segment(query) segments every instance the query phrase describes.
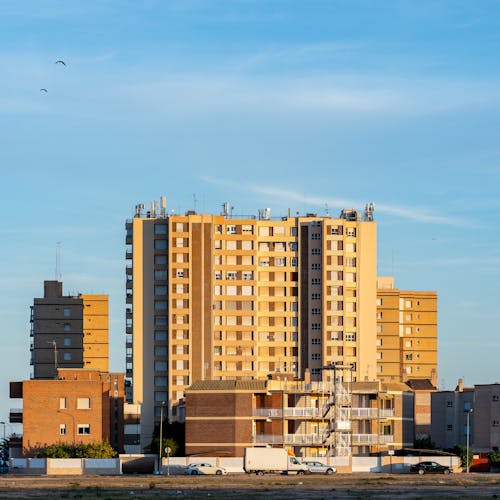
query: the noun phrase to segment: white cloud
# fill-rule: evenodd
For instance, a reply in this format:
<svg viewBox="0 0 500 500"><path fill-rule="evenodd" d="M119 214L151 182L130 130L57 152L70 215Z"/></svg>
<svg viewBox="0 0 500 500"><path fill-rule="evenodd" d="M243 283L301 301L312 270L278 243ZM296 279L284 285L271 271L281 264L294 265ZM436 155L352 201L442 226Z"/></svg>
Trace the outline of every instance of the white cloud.
<svg viewBox="0 0 500 500"><path fill-rule="evenodd" d="M337 209L363 207L367 203L362 201L344 198L334 198L327 195L323 196L319 195L309 195L288 189L283 189L260 185L250 184L245 184L245 187L235 182L225 181L220 180L209 177L201 177L204 181L212 184L230 187L233 189L244 189L267 196L274 201L278 200L287 203L294 202L311 205L324 209L326 204L329 208L339 208ZM378 203L375 204L376 212L379 212L409 220L433 224L440 224L454 226L463 226L469 223L464 220L440 214L436 214L425 208L419 207L409 207Z"/></svg>

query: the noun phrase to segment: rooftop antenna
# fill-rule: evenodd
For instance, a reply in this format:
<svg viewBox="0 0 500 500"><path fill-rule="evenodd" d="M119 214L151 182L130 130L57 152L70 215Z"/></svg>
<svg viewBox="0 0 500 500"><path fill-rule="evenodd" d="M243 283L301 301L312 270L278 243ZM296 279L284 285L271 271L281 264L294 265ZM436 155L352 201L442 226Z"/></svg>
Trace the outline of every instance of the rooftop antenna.
<svg viewBox="0 0 500 500"><path fill-rule="evenodd" d="M197 200L198 202L197 198L196 193L193 193L194 210L195 214L197 210Z"/></svg>
<svg viewBox="0 0 500 500"><path fill-rule="evenodd" d="M328 203L325 203L325 211L327 218L329 215L329 210Z"/></svg>
<svg viewBox="0 0 500 500"><path fill-rule="evenodd" d="M61 242L59 241L60 242L56 242L56 256L55 275L55 279L56 281L60 281L62 277L60 271L60 261L61 257L60 253L61 247Z"/></svg>

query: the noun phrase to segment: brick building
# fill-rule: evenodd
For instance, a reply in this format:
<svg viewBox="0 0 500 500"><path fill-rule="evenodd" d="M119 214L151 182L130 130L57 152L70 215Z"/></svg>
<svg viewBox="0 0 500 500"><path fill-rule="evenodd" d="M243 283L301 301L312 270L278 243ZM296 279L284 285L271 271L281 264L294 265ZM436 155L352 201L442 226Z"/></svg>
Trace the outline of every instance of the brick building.
<svg viewBox="0 0 500 500"><path fill-rule="evenodd" d="M299 456L329 456L366 455L372 452L383 451L392 446L397 449L413 445L413 393L409 387L402 383L358 382L347 383L299 382L283 379L279 380L250 380L197 381L186 390L186 454L207 454L223 456L243 456L244 447L269 446L285 447Z"/></svg>
<svg viewBox="0 0 500 500"><path fill-rule="evenodd" d="M99 441L107 441L119 452L123 452L123 438L124 374L101 372L97 370L73 369L58 369L58 378L53 380L27 380L20 382L10 382L10 398L23 398L22 422L23 426L23 454L31 456L36 448L58 443L89 443Z"/></svg>

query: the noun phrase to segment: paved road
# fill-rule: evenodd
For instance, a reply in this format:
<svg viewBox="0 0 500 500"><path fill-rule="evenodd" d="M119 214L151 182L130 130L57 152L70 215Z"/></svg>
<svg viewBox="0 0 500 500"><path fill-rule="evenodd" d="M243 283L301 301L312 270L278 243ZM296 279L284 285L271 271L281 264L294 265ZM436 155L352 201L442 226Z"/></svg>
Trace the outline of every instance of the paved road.
<svg viewBox="0 0 500 500"><path fill-rule="evenodd" d="M243 500L270 497L274 500L348 498L453 498L476 498L481 497L500 498L500 474L462 474L426 476L374 474L351 474L327 476L312 475L304 476L289 476L271 475L263 477L243 474L223 476L177 476L171 477L149 476L65 476L53 477L40 476L30 477L10 474L0 477L0 498L109 498L174 498L193 499L222 498L226 500Z"/></svg>

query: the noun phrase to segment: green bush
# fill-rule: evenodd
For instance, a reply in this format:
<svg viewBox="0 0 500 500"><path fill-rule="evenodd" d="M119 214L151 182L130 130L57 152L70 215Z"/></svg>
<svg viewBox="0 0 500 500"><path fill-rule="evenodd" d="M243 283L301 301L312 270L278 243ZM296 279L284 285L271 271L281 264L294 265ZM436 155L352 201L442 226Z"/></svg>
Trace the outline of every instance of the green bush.
<svg viewBox="0 0 500 500"><path fill-rule="evenodd" d="M117 453L108 442L96 442L87 444L82 443L76 444L72 444L62 443L50 445L46 447L37 449L35 456L37 458L113 458L117 456Z"/></svg>
<svg viewBox="0 0 500 500"><path fill-rule="evenodd" d="M496 466L500 466L500 451L493 451L488 454L488 457L491 464Z"/></svg>
<svg viewBox="0 0 500 500"><path fill-rule="evenodd" d="M461 464L463 468L465 468L472 463L473 457L473 453L469 446L469 452L467 457L467 447L463 445L457 445L452 449L453 453L459 456L461 460Z"/></svg>

